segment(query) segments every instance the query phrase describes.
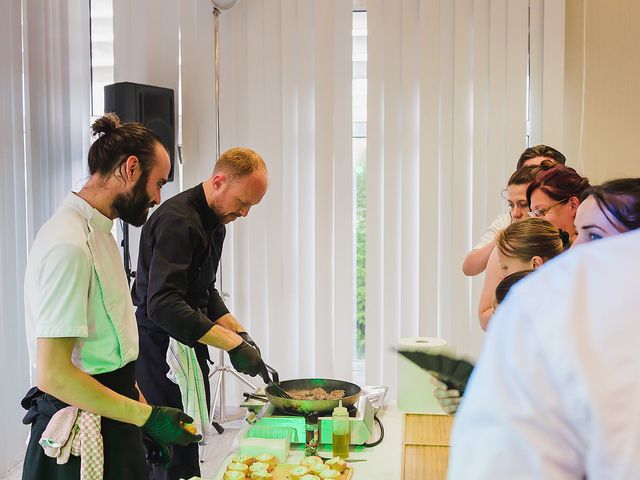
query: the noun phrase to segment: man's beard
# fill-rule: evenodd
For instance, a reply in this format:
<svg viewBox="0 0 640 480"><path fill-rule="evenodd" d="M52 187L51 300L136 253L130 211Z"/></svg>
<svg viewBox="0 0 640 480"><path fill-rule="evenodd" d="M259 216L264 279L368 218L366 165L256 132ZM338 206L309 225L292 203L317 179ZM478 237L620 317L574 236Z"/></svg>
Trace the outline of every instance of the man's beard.
<svg viewBox="0 0 640 480"><path fill-rule="evenodd" d="M112 204L113 209L117 212L118 217L125 222L137 227L144 224L148 216L148 211L151 205L151 200L146 191L146 185L148 177L148 172L143 172L138 181L134 186L131 193L121 193L116 196Z"/></svg>

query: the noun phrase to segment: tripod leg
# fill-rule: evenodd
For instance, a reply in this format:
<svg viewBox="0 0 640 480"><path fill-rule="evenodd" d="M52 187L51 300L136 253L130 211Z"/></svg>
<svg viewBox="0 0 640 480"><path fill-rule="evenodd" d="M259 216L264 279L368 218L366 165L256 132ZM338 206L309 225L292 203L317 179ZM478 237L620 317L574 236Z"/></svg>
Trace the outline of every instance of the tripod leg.
<svg viewBox="0 0 640 480"><path fill-rule="evenodd" d="M214 421L210 422L212 423L212 425L217 432L218 434L222 434L224 431L225 430L223 426L219 423L214 420Z"/></svg>
<svg viewBox="0 0 640 480"><path fill-rule="evenodd" d="M218 369L219 371L219 376L217 380L214 394L212 395L211 416L213 419L215 416L215 412L218 401L220 397L220 389L224 372L224 370L222 369Z"/></svg>
<svg viewBox="0 0 640 480"><path fill-rule="evenodd" d="M255 391L256 390L256 386L244 378L234 370L230 369L227 371L232 374L248 386L253 390Z"/></svg>

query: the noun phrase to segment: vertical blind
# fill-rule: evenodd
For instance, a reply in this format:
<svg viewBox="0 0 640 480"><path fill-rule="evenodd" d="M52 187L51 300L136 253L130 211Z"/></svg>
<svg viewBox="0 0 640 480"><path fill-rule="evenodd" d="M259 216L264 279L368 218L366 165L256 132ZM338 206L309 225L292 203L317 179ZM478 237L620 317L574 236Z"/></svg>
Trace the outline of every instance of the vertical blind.
<svg viewBox="0 0 640 480"><path fill-rule="evenodd" d="M25 413L18 403L31 383L24 329L23 282L27 254L36 232L53 213L69 191L81 185L85 172L84 166L89 139L88 133L90 78L88 3L83 1L53 3L41 0L25 2L9 2L0 19L0 31L3 47L0 57L3 67L0 72L0 96L4 113L0 135L0 145L2 173L0 252L2 275L0 282L0 350L4 353L0 366L4 387L0 401L4 422L0 439L0 476L22 459L25 449L24 441L29 430L20 422Z"/></svg>
<svg viewBox="0 0 640 480"><path fill-rule="evenodd" d="M353 171L351 155L351 8L348 1L278 1L243 2L223 16L221 42L221 121L223 150L234 145L250 146L264 156L270 172L270 187L262 203L254 208L248 219L234 223L226 243L223 264L223 283L230 294L234 313L262 343L266 357L285 379L297 376L332 376L351 379L353 352Z"/></svg>
<svg viewBox="0 0 640 480"><path fill-rule="evenodd" d="M505 207L500 195L530 134L530 143L554 143L562 136L556 130L562 117L562 67L564 2L517 0L402 0L369 0L369 145L367 163L367 315L366 348L367 383L395 385L396 359L390 348L400 337L421 335L444 338L462 354L477 355L482 341L476 310L481 278L467 279L461 272L462 259L486 227ZM530 126L528 109L534 114Z"/></svg>
<svg viewBox="0 0 640 480"><path fill-rule="evenodd" d="M23 136L22 47L20 3L10 2L0 18L0 37L3 47L0 51L0 61L4 67L0 69L0 107L3 113L0 134L1 173L2 185L0 192L0 214L3 227L0 231L0 266L2 274L0 278L0 349L3 353L3 360L0 364L0 377L3 381L3 393L0 397L0 408L2 412L3 427L0 431L0 478L19 460L23 452L22 440L26 431L21 426L22 410L19 405L20 395L25 393L28 383L28 365L26 344L24 338L23 304L20 300L22 295L22 282L26 258L25 179Z"/></svg>

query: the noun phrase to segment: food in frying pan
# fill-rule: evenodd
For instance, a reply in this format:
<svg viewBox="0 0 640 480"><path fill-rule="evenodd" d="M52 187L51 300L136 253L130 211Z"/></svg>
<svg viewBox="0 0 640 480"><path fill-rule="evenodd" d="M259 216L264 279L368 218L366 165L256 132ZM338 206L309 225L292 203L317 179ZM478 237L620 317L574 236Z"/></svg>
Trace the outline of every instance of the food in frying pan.
<svg viewBox="0 0 640 480"><path fill-rule="evenodd" d="M318 387L313 389L287 390L287 392L293 399L300 400L337 400L345 397L345 390L332 390L331 392L327 392L325 389Z"/></svg>

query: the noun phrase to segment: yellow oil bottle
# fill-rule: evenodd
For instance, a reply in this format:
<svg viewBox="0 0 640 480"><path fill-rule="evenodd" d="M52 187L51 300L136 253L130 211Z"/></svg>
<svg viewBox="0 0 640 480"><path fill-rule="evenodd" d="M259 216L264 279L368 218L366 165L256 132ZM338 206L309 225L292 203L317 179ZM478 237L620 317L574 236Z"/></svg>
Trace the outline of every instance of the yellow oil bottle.
<svg viewBox="0 0 640 480"><path fill-rule="evenodd" d="M332 451L334 457L338 456L345 460L349 455L350 433L350 422L347 408L342 406L342 401L340 401L339 406L334 408L332 415L332 432L333 436L332 441Z"/></svg>

